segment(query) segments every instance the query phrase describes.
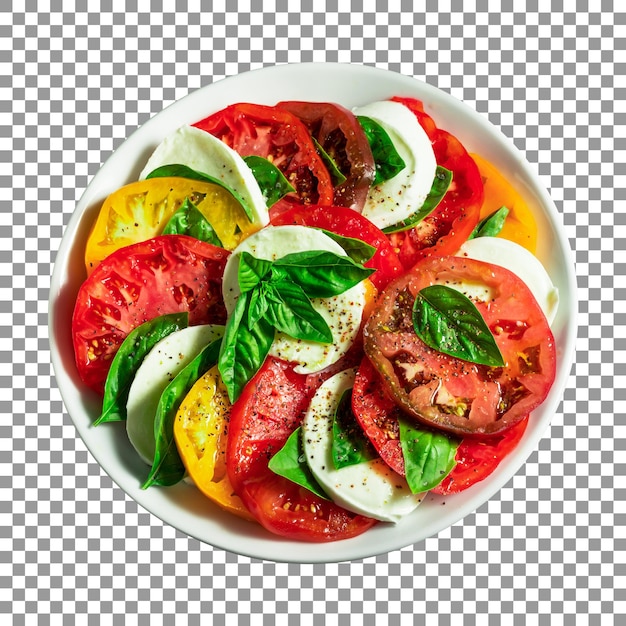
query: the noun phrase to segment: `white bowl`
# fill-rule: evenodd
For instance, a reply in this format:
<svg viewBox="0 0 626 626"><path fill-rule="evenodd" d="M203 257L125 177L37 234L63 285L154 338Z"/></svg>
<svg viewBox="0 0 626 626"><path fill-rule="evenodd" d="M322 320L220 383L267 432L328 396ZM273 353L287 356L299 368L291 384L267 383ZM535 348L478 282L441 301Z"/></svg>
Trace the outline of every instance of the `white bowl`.
<svg viewBox="0 0 626 626"><path fill-rule="evenodd" d="M136 131L110 157L85 190L68 225L57 256L50 291L50 345L56 379L66 407L88 449L114 482L139 504L169 525L210 545L250 557L287 562L333 562L363 558L399 549L436 534L477 509L510 480L537 446L559 404L573 358L576 332L575 278L569 247L558 211L534 171L509 140L480 115L445 92L412 78L371 67L339 64L295 64L265 68L222 80L192 93L162 111ZM289 541L273 535L258 526L223 512L185 482L170 488L139 488L148 470L129 444L123 422L93 427L92 422L99 413L100 400L80 383L74 361L70 329L75 297L84 278L83 253L87 233L104 198L119 187L136 179L150 154L163 137L185 123L193 123L231 103L244 101L267 104L290 99L338 102L349 108L396 95L419 97L438 125L456 135L468 149L497 164L501 172L516 186L534 212L539 230L538 254L560 292L560 305L553 327L557 345L558 374L547 400L533 413L522 441L491 476L462 493L446 497L429 495L416 511L396 525L380 524L356 538L327 544L313 544Z"/></svg>

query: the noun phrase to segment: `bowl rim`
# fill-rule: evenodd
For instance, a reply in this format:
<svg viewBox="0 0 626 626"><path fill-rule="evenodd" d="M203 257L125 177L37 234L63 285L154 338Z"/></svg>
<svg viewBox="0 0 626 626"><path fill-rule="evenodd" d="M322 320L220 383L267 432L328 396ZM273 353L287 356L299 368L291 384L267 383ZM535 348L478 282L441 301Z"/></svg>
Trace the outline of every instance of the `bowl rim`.
<svg viewBox="0 0 626 626"><path fill-rule="evenodd" d="M49 294L49 334L51 358L57 386L69 415L86 447L99 465L125 494L165 523L203 543L247 557L278 562L309 563L327 563L367 558L404 548L436 535L459 521L488 501L520 470L543 437L561 401L573 361L577 331L577 305L575 273L572 252L557 209L534 169L510 140L484 116L450 94L416 78L381 68L357 64L310 62L267 66L227 77L203 86L167 106L136 129L108 158L83 191L67 225L55 259ZM455 134L469 133L463 126L468 120L472 122L472 133L488 136L489 154L506 154L505 166L514 172L524 194L532 196L541 208L541 216L550 228L555 241L551 241L553 257L558 252L564 262L559 269L560 291L567 296L560 305L557 376L548 398L534 415L535 420L514 452L503 460L498 470L487 479L453 498L454 507L448 506L444 514L435 515L425 531L416 530L408 525L415 513L396 525L378 525L359 537L327 544L300 543L274 536L256 526L208 506L211 520L198 529L203 514L183 515L178 510L181 499L186 503L196 490L190 485L181 485L176 494L161 490L155 502L138 488L140 482L127 467L110 465L119 455L106 454L96 442L90 423L86 419L94 401L74 384L60 351L63 332L59 324L68 311L68 293L77 282L70 277L71 254L77 236L86 229L85 220L90 207L104 199L107 187L104 181L125 160L135 156L135 170L139 154L145 155L147 137L163 137L177 125L202 119L203 114L191 116L191 111L217 111L230 94L248 89L250 84L277 85L290 83L285 91L305 91L299 81L311 81L314 77L328 81L332 86L325 91L346 89L345 81L365 80L368 85L367 93L379 93L394 86L398 92L387 95L413 95L423 100L426 109L436 119L442 116L441 104L455 114L443 128ZM429 495L416 513L435 497L435 504L441 504L440 497ZM113 190L126 182L114 177ZM111 431L120 431L121 426L111 424ZM132 179L132 168L126 177ZM109 438L120 438L115 432Z"/></svg>

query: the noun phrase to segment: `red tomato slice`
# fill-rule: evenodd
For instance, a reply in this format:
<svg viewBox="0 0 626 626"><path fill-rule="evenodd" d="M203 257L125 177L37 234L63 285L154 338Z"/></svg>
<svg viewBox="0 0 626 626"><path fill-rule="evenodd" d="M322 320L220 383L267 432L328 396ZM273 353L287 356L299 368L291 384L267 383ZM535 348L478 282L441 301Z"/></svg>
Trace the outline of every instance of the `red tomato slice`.
<svg viewBox="0 0 626 626"><path fill-rule="evenodd" d="M456 465L440 484L435 487L432 492L441 495L448 495L460 492L481 481L491 474L505 457L516 447L525 432L528 422L528 416L499 435L483 438L464 438L459 446L456 455Z"/></svg>
<svg viewBox="0 0 626 626"><path fill-rule="evenodd" d="M361 364L356 376L353 391L353 411L359 423L383 460L400 475L405 476L405 467L399 437L399 428L398 419L402 412L392 399L385 394L383 383L367 356ZM456 454L456 466L432 492L441 495L448 495L460 492L489 476L506 456L516 447L525 431L528 421L528 416L499 435L481 438L467 437L462 440Z"/></svg>
<svg viewBox="0 0 626 626"><path fill-rule="evenodd" d="M424 112L422 102L412 98L393 97L392 100L402 103L414 113L431 140L437 164L452 171L453 175L451 186L436 209L413 229L388 235L405 268L409 269L421 258L428 255L446 255L455 253L472 232L479 220L483 197L483 184L477 165L456 137L444 130L438 128L430 116Z"/></svg>
<svg viewBox="0 0 626 626"><path fill-rule="evenodd" d="M177 312L189 311L189 325L208 323L225 323L226 313L221 294L222 273L229 253L223 249L184 235L165 235L119 249L104 259L91 274L79 290L72 320L72 332L76 363L81 378L85 384L102 395L111 360L127 334L142 323L161 315Z"/></svg>
<svg viewBox="0 0 626 626"><path fill-rule="evenodd" d="M369 278L378 290L384 288L390 280L398 276L404 271L401 263L385 234L366 218L353 210L342 207L314 206L310 207L296 207L284 213L273 217L272 224L277 225L295 224L312 227L321 228L346 237L356 238L376 248L375 254L364 266L377 269Z"/></svg>
<svg viewBox="0 0 626 626"><path fill-rule="evenodd" d="M331 157L346 180L334 187L334 205L348 207L361 212L366 201L369 189L375 175L375 164L368 140L361 126L353 113L344 107L337 104L294 101L280 102L277 106L294 114L306 125L311 134L326 153Z"/></svg>
<svg viewBox="0 0 626 626"><path fill-rule="evenodd" d="M326 542L349 538L360 534L374 525L375 520L351 513L272 472L268 467L268 461L284 444L289 436L300 423L312 395L305 376L294 373L292 367L284 362L269 357L232 408L230 421L227 454L228 475L235 491L255 518L270 532L296 540L315 542Z"/></svg>
<svg viewBox="0 0 626 626"><path fill-rule="evenodd" d="M296 190L296 194L288 194L271 208L271 214L279 213L296 204L332 204L334 192L330 175L317 151L306 127L296 116L287 111L275 107L245 103L231 105L220 111L198 122L194 126L209 132L223 141L242 156L254 155L269 159L280 169Z"/></svg>
<svg viewBox="0 0 626 626"><path fill-rule="evenodd" d="M352 401L352 407L354 415L384 462L400 475L405 475L405 467L399 437L399 425L398 421L401 410L391 398L384 392L384 385L368 357L364 357L358 369L353 388Z"/></svg>
<svg viewBox="0 0 626 626"><path fill-rule="evenodd" d="M502 267L470 259L454 257L426 257L408 273L390 284L380 295L375 308L364 329L364 348L385 383L386 391L404 411L423 423L462 436L490 435L502 432L522 419L544 400L555 378L556 362L554 339L544 314L526 285L514 274ZM489 302L474 302L494 336L505 362L503 368L480 365L446 355L425 345L415 333L412 321L412 306L419 291L430 284L483 284L490 291Z"/></svg>

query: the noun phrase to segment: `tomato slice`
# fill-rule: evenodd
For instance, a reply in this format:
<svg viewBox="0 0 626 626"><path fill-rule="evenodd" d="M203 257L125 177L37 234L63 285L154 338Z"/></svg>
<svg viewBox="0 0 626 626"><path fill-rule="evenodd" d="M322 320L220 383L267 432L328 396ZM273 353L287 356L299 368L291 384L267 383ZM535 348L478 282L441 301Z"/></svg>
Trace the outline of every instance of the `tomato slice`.
<svg viewBox="0 0 626 626"><path fill-rule="evenodd" d="M447 131L437 128L433 120L424 111L421 101L411 98L394 97L392 100L402 103L414 113L431 140L437 164L452 171L453 175L451 186L436 209L413 229L403 232L390 234L389 237L405 268L409 269L420 259L429 255L446 255L453 254L469 236L478 222L484 193L482 180L476 164L459 140Z"/></svg>
<svg viewBox="0 0 626 626"><path fill-rule="evenodd" d="M242 156L256 155L271 160L283 173L296 190L296 194L289 194L270 208L270 216L287 209L295 204L332 204L334 192L330 175L317 151L306 127L296 116L289 112L276 107L246 103L239 103L228 106L193 125L209 132L223 141Z"/></svg>
<svg viewBox="0 0 626 626"><path fill-rule="evenodd" d="M228 477L226 466L227 433L231 406L226 389L219 374L217 366L214 366L195 383L180 405L174 422L173 431L178 451L189 476L200 491L211 500L227 511L248 520L254 519L234 491Z"/></svg>
<svg viewBox="0 0 626 626"><path fill-rule="evenodd" d="M353 391L353 411L359 423L383 460L400 475L405 476L405 467L399 437L399 425L398 420L402 413L401 409L385 393L383 384L371 361L366 357L362 361L356 376ZM460 492L489 476L506 456L516 447L525 431L528 421L528 416L500 434L487 437L464 437L457 450L455 467L432 492L441 495L448 495Z"/></svg>
<svg viewBox="0 0 626 626"><path fill-rule="evenodd" d="M375 254L364 266L378 270L368 278L380 290L386 286L390 280L400 275L404 270L399 258L389 242L386 235L365 217L351 209L343 207L313 206L309 207L295 207L284 213L272 217L272 225L280 225L295 224L324 229L342 236L356 238L376 248Z"/></svg>
<svg viewBox="0 0 626 626"><path fill-rule="evenodd" d="M522 419L544 400L555 378L556 362L554 339L545 316L527 286L514 274L502 267L470 259L454 257L426 257L408 273L390 284L380 296L373 312L364 329L364 348L385 383L387 392L404 411L423 423L463 436L498 434ZM412 309L416 296L422 288L434 284L457 284L484 285L489 292L488 301L474 300L475 304L494 336L505 362L503 368L479 365L444 354L425 345L413 330Z"/></svg>
<svg viewBox="0 0 626 626"><path fill-rule="evenodd" d="M505 205L509 210L505 223L498 236L516 242L535 254L537 245L537 225L533 213L522 197L494 165L477 154L471 154L478 167L484 186L484 199L480 215L480 220L488 216Z"/></svg>
<svg viewBox="0 0 626 626"><path fill-rule="evenodd" d="M176 177L164 177L133 182L115 191L105 199L86 243L85 262L88 275L106 257L118 249L160 235L169 220L188 198L208 220L225 248L231 250L245 237L258 229L258 225L251 223L240 203L224 188L216 184Z"/></svg>
<svg viewBox="0 0 626 626"><path fill-rule="evenodd" d="M72 319L72 332L76 363L80 377L86 385L102 395L106 378L113 356L128 333L139 325L158 316L170 313L189 311L189 325L209 323L224 324L226 313L221 294L222 273L229 254L226 250L184 235L163 235L115 251L99 264L79 289Z"/></svg>
<svg viewBox="0 0 626 626"><path fill-rule="evenodd" d="M294 114L305 124L313 137L335 163L346 180L335 186L333 204L351 208L361 213L366 200L369 189L375 175L375 163L368 140L361 126L353 113L339 104L296 101L280 102L277 106Z"/></svg>
<svg viewBox="0 0 626 626"><path fill-rule="evenodd" d="M256 519L270 532L293 539L314 542L326 542L349 538L360 534L374 525L375 520L351 513L272 472L268 467L269 460L284 444L289 436L300 423L313 392L307 385L307 377L295 373L289 364L269 357L232 408L228 439L227 456L228 476L236 492Z"/></svg>
<svg viewBox="0 0 626 626"><path fill-rule="evenodd" d="M398 420L402 410L385 392L385 388L377 372L368 357L364 357L361 362L357 371L353 388L352 401L352 407L354 415L384 462L400 475L405 475L405 467L399 437L399 425Z"/></svg>
<svg viewBox="0 0 626 626"><path fill-rule="evenodd" d="M436 494L448 495L460 492L483 480L493 472L507 455L515 449L525 432L528 422L528 416L510 428L498 435L482 438L463 438L456 454L456 465L440 484L430 491Z"/></svg>

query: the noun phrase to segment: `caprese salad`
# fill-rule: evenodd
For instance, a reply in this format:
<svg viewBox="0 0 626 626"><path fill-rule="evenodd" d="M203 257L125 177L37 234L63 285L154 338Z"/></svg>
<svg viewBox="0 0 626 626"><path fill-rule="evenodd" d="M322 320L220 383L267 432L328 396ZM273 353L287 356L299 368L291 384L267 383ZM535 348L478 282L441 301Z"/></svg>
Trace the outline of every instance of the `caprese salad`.
<svg viewBox="0 0 626 626"><path fill-rule="evenodd" d="M82 383L102 397L102 411L94 425L125 420L129 441L146 465L144 488L189 481L220 507L282 536L305 541L334 541L358 535L378 523L394 523L413 511L428 492L447 496L469 488L490 474L521 439L530 413L544 401L555 378L555 342L550 328L558 303L558 293L535 254L536 226L522 199L492 164L468 152L458 139L436 124L417 99L398 97L349 110L339 104L292 101L268 105L236 103L166 137L149 158L138 180L122 187L105 199L85 245L86 278L78 294L71 325L77 367Z"/></svg>

